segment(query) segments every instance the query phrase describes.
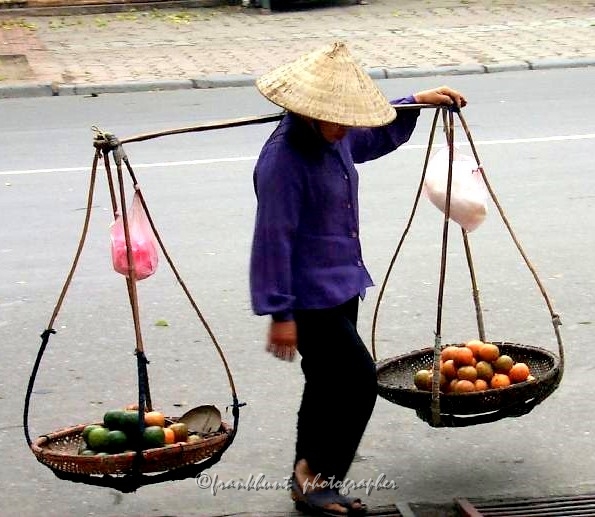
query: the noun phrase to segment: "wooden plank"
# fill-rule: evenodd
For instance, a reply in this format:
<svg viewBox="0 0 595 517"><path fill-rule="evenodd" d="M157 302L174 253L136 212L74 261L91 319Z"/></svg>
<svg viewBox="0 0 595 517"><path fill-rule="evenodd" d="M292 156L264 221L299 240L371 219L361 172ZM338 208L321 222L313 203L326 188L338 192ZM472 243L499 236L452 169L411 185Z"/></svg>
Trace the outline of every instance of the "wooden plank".
<svg viewBox="0 0 595 517"><path fill-rule="evenodd" d="M462 513L462 517L483 517L483 516L468 499L462 498L455 498L454 500L455 504Z"/></svg>
<svg viewBox="0 0 595 517"><path fill-rule="evenodd" d="M397 507L400 516L405 517L415 517L415 515L408 503L403 502L401 503L397 503L396 507Z"/></svg>

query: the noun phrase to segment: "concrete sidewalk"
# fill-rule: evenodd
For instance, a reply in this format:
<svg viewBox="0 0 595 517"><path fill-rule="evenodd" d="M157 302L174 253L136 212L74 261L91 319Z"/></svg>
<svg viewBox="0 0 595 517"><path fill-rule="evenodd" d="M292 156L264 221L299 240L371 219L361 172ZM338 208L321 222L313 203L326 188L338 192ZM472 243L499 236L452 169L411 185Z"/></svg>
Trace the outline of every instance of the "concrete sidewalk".
<svg viewBox="0 0 595 517"><path fill-rule="evenodd" d="M259 8L229 6L136 10L113 6L121 12L83 14L71 9L68 15L50 9L43 17L37 10L17 9L0 9L0 97L84 94L162 89L201 88L252 84L256 76L304 52L335 39L345 40L363 65L377 79L442 74L487 73L500 71L595 65L595 1L528 0L524 2L507 0L484 1L476 0L369 0L369 5L358 5L353 2L332 2L324 7L313 2L304 8L264 13Z"/></svg>

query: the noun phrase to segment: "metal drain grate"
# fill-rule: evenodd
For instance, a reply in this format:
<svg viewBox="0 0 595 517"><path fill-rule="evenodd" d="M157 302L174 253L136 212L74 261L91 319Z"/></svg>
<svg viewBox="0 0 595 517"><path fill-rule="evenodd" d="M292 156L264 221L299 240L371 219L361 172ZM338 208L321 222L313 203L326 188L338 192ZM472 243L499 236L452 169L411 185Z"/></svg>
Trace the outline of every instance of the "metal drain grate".
<svg viewBox="0 0 595 517"><path fill-rule="evenodd" d="M399 503L395 505L382 506L369 508L366 514L367 516L382 517L415 517L415 514L412 512L407 503Z"/></svg>
<svg viewBox="0 0 595 517"><path fill-rule="evenodd" d="M455 498L455 504L462 517L583 517L595 517L595 494L586 494L571 496L549 497L526 499L509 499L487 500Z"/></svg>

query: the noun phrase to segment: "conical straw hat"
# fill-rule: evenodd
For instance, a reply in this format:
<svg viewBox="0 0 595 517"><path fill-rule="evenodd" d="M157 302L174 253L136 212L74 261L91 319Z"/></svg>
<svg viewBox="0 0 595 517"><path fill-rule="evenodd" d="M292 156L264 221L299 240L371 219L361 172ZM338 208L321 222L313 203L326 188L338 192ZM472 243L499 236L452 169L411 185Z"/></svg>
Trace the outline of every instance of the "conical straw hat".
<svg viewBox="0 0 595 517"><path fill-rule="evenodd" d="M394 120L397 113L367 73L355 62L343 42L336 42L308 53L294 61L266 73L256 81L256 86L266 98L289 111L315 119L355 127L375 127L384 125Z"/></svg>

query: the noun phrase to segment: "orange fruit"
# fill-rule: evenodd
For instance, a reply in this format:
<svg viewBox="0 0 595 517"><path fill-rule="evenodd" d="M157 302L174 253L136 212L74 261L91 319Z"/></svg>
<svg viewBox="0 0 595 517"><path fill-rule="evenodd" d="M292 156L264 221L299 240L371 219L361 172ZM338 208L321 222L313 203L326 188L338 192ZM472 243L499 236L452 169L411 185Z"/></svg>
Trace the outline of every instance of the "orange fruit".
<svg viewBox="0 0 595 517"><path fill-rule="evenodd" d="M480 340L476 339L474 339L469 341L464 345L469 348L473 351L474 356L477 358L481 347L484 343Z"/></svg>
<svg viewBox="0 0 595 517"><path fill-rule="evenodd" d="M457 393L462 393L471 392L475 391L475 387L474 383L468 380L458 380L455 386L454 387L454 392Z"/></svg>
<svg viewBox="0 0 595 517"><path fill-rule="evenodd" d="M165 424L165 417L162 412L156 411L150 411L146 412L144 418L146 426L159 426L163 427Z"/></svg>
<svg viewBox="0 0 595 517"><path fill-rule="evenodd" d="M174 444L176 441L176 436L174 430L168 427L167 427L163 429L164 435L164 444Z"/></svg>
<svg viewBox="0 0 595 517"><path fill-rule="evenodd" d="M488 389L489 386L486 380L482 379L477 379L474 384L475 388L475 391L483 391L487 389Z"/></svg>
<svg viewBox="0 0 595 517"><path fill-rule="evenodd" d="M477 378L477 371L474 367L469 365L470 366L461 366L457 371L457 377L461 380L468 380L474 383Z"/></svg>
<svg viewBox="0 0 595 517"><path fill-rule="evenodd" d="M442 363L441 369L441 373L443 373L448 379L452 379L457 377L457 368L454 362L454 360L450 359Z"/></svg>
<svg viewBox="0 0 595 517"><path fill-rule="evenodd" d="M495 371L499 373L508 373L514 364L514 360L510 356L506 355L500 355L492 364Z"/></svg>
<svg viewBox="0 0 595 517"><path fill-rule="evenodd" d="M496 373L492 378L490 381L490 387L496 389L510 386L511 382L509 378L506 374L500 373Z"/></svg>
<svg viewBox="0 0 595 517"><path fill-rule="evenodd" d="M449 380L444 374L440 372L439 375L439 390L442 392L446 392L448 388ZM428 390L429 391L431 391L433 387L433 375L431 375L429 379Z"/></svg>
<svg viewBox="0 0 595 517"><path fill-rule="evenodd" d="M484 343L479 350L479 359L489 362L493 362L499 357L500 353L499 349L496 344L490 343Z"/></svg>
<svg viewBox="0 0 595 517"><path fill-rule="evenodd" d="M440 373L440 384L439 382L440 390L445 393L448 388L449 383L449 379L442 373Z"/></svg>
<svg viewBox="0 0 595 517"><path fill-rule="evenodd" d="M516 362L518 363L514 364L508 373L508 375L512 383L516 383L523 382L528 378L530 372L528 367L526 363L520 362Z"/></svg>
<svg viewBox="0 0 595 517"><path fill-rule="evenodd" d="M449 360L454 360L459 347L453 345L449 345L444 348L441 352L441 359L445 362Z"/></svg>
<svg viewBox="0 0 595 517"><path fill-rule="evenodd" d="M470 348L464 347L458 347L454 359L457 364L461 366L464 365L472 365L474 360L473 352Z"/></svg>
<svg viewBox="0 0 595 517"><path fill-rule="evenodd" d="M459 381L459 379L455 378L451 380L446 390L447 393L451 393L455 391L455 388L457 384Z"/></svg>
<svg viewBox="0 0 595 517"><path fill-rule="evenodd" d="M488 362L483 360L476 363L475 367L477 372L477 378L489 381L492 377L494 373L492 365Z"/></svg>

